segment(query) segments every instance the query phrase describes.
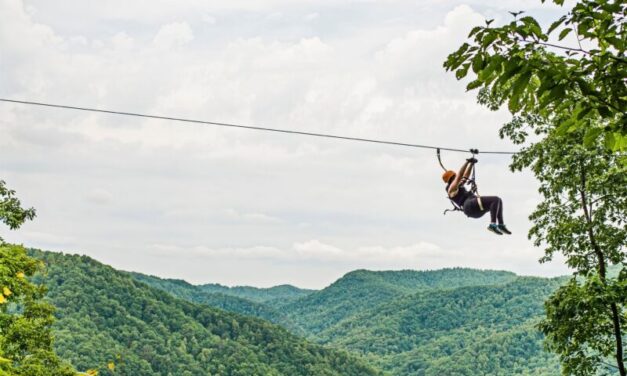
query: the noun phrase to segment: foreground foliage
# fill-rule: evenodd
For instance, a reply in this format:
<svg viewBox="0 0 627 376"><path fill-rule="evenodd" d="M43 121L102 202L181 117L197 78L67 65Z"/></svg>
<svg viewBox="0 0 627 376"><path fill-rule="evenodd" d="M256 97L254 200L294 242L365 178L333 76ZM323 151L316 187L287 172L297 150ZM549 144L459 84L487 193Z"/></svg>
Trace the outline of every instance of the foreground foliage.
<svg viewBox="0 0 627 376"><path fill-rule="evenodd" d="M544 32L536 20L528 16L517 18L502 27L476 27L470 32L471 43L465 43L446 60L445 68L455 71L459 79L472 72L476 79L467 85L469 90L481 87L478 101L494 110L506 104L514 118L502 127L500 135L524 147L511 164L513 170L531 169L540 184L540 192L544 199L530 216L533 226L529 234L535 245L547 247L543 263L560 253L575 271L572 280L546 301L546 317L539 326L547 336L549 348L559 354L564 374L593 375L604 371L626 376L624 335L627 331L627 157L624 153L627 148L627 59L624 52L627 42L627 3L623 1L583 0L577 3L568 14L557 20ZM570 33L575 34L577 46L558 45L550 42L551 35L556 33L560 41ZM607 273L612 265L620 271L613 277ZM588 50L581 46L586 42L592 45ZM562 5L563 0L553 0Z"/></svg>
<svg viewBox="0 0 627 376"><path fill-rule="evenodd" d="M60 360L54 352L52 347L53 339L51 330L54 308L42 300L45 290L40 286L34 284L27 279L40 268L40 262L27 256L26 251L22 246L5 244L0 247L0 375L49 376L75 375L71 367Z"/></svg>
<svg viewBox="0 0 627 376"><path fill-rule="evenodd" d="M40 262L27 256L26 251L22 246L6 244L0 236L0 376L57 376L74 375L75 371L55 354L52 347L53 339L51 331L54 308L42 299L46 289L28 280L41 266ZM36 213L33 208L23 208L13 189L9 189L4 181L0 180L0 221L13 230L18 229L25 221L34 219Z"/></svg>
<svg viewBox="0 0 627 376"><path fill-rule="evenodd" d="M601 135L606 147L614 151L627 151L627 57L625 53L627 46L627 3L620 0L580 0L567 14L557 20L545 31L533 17L514 13L514 21L499 27L491 27L492 20L487 21L485 26L476 26L469 34L470 42L464 44L455 52L450 55L444 65L446 69L454 71L458 80L472 73L473 81L468 84L467 89L483 88L499 98L501 104L505 104L513 115L533 113L552 123L558 129L563 132L578 130L584 134L583 141L587 145L593 145ZM565 0L552 0L561 6ZM575 36L574 40L565 39L569 34Z"/></svg>

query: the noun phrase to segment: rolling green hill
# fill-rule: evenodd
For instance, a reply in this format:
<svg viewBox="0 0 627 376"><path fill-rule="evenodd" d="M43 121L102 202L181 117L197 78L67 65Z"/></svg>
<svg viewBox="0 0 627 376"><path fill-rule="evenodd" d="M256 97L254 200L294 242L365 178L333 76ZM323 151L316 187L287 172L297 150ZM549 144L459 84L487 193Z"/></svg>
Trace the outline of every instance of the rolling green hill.
<svg viewBox="0 0 627 376"><path fill-rule="evenodd" d="M391 375L554 375L559 373L558 360L542 348L542 337L534 327L543 314L543 302L564 280L521 277L509 272L454 268L434 271L375 272L360 270L351 272L321 291L302 290L289 286L267 289L213 285L195 286L183 281L117 271L87 257L32 251L33 255L49 264L46 273L37 277L50 288L48 295L58 309L58 321L55 326L56 347L60 355L81 369L98 367L102 375L113 374L105 368L109 360L116 363L116 374L160 375L376 375L381 368ZM293 334L300 334L321 343L315 346ZM281 324L284 328L251 316L259 317Z"/></svg>
<svg viewBox="0 0 627 376"><path fill-rule="evenodd" d="M557 279L519 277L510 272L477 270L454 268L427 272L407 271L376 272L360 270L349 273L328 287L283 305L280 311L288 313L274 318L288 328L295 320L303 325L309 338L328 345L360 354L373 364L388 371L393 375L488 375L554 375L560 372L556 358L543 350L541 334L534 327L543 314L543 301L563 280ZM177 286L185 286L185 292L198 291L197 287L180 281L172 281ZM178 290L167 285L167 281L156 279L155 285L167 291ZM200 301L198 297L186 298Z"/></svg>
<svg viewBox="0 0 627 376"><path fill-rule="evenodd" d="M403 296L417 292L437 289L470 286L504 284L517 278L514 273L502 271L487 271L458 268L433 271L415 271L409 270L376 272L364 270L357 270L347 274L323 290L311 293L284 306L284 310L292 320L314 337L319 333L331 327L340 321L353 315L369 307L373 307Z"/></svg>
<svg viewBox="0 0 627 376"><path fill-rule="evenodd" d="M218 284L205 284L197 286L203 291L209 293L221 293L227 295L243 298L254 302L263 303L268 303L273 301L280 302L282 301L287 302L308 295L315 290L301 289L291 285L281 285L268 288L259 288L247 286L241 286L229 287Z"/></svg>
<svg viewBox="0 0 627 376"><path fill-rule="evenodd" d="M192 302L202 304L232 312L264 319L281 325L293 333L300 335L305 335L304 330L297 325L282 312L273 308L268 304L264 304L263 301L268 302L278 299L284 300L296 296L303 296L305 290L300 290L295 287L286 285L268 289L260 289L244 287L230 288L219 285L207 285L197 286L182 280L172 279L164 279L154 276L150 276L139 273L128 273L135 279L152 287L165 291L176 297ZM242 295L253 296L257 293L255 301L241 297ZM221 286L215 289L206 286ZM244 290L248 294L240 294ZM219 292L207 292L209 291L221 291ZM285 290L285 294L280 293Z"/></svg>
<svg viewBox="0 0 627 376"><path fill-rule="evenodd" d="M58 319L55 325L56 349L59 355L80 369L99 368L100 375L112 375L106 366L109 361L114 361L118 375L239 375L243 376L256 375L378 375L378 371L342 351L329 349L309 343L270 323L174 298L169 294L137 281L126 273L117 271L85 256L73 256L32 250L31 255L47 263L47 271L36 278L49 288L48 297L57 308Z"/></svg>
<svg viewBox="0 0 627 376"><path fill-rule="evenodd" d="M363 354L380 366L396 375L440 375L444 374L467 375L485 374L494 375L554 375L559 373L557 359L543 350L542 338L533 325L543 316L543 300L562 283L562 279L519 277L509 283L490 286L471 286L442 290L432 290L404 296L364 310L319 333L318 337L322 342Z"/></svg>

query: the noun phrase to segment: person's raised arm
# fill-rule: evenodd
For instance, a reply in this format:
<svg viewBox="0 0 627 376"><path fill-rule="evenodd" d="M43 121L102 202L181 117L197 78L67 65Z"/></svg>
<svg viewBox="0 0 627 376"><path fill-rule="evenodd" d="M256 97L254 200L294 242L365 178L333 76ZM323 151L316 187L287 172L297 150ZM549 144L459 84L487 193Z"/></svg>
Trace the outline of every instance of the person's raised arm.
<svg viewBox="0 0 627 376"><path fill-rule="evenodd" d="M470 176L474 167L474 163L476 163L476 159L472 158L467 160L467 167L463 175L463 177L461 180L461 182L466 182Z"/></svg>
<svg viewBox="0 0 627 376"><path fill-rule="evenodd" d="M470 162L466 161L462 166L459 171L456 175L453 181L450 185L448 191L449 197L454 197L457 193L459 186L459 185L467 172Z"/></svg>

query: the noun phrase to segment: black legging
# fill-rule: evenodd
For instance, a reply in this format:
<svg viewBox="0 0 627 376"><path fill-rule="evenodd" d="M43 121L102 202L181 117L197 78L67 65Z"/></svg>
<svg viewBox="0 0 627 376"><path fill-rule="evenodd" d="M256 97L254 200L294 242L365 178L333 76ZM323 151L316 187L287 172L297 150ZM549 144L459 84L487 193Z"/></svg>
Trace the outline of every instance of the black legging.
<svg viewBox="0 0 627 376"><path fill-rule="evenodd" d="M481 202L484 209L482 211L480 208L476 198L469 199L464 202L463 210L466 215L473 218L479 218L489 211L491 216L491 222L494 223L503 224L503 207L502 200L496 196L481 196Z"/></svg>

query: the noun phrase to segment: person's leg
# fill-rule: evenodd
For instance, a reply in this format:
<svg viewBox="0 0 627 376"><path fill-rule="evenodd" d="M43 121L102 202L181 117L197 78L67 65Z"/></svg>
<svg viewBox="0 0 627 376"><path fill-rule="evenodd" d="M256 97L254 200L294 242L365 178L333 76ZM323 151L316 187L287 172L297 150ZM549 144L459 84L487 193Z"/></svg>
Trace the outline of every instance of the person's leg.
<svg viewBox="0 0 627 376"><path fill-rule="evenodd" d="M502 199L498 197L497 196L496 209L497 223L500 224L504 224L503 217L503 208Z"/></svg>
<svg viewBox="0 0 627 376"><path fill-rule="evenodd" d="M468 199L464 204L463 210L465 214L469 217L474 218L480 218L486 213L490 210L483 203L483 209L482 211L478 203L477 198L471 198L473 199Z"/></svg>
<svg viewBox="0 0 627 376"><path fill-rule="evenodd" d="M499 205L498 216L498 220L500 224L504 225L503 212L503 204L501 199L499 197Z"/></svg>
<svg viewBox="0 0 627 376"><path fill-rule="evenodd" d="M503 216L503 202L499 197L495 196L487 196L485 198L489 204L491 215L491 220L492 222L490 226L495 226L502 233L506 234L511 235L511 231L505 226ZM482 201L484 199L482 196Z"/></svg>
<svg viewBox="0 0 627 376"><path fill-rule="evenodd" d="M503 223L502 208L502 201L499 197L495 196L483 196L480 198L485 211L489 211L491 218L491 222L489 226L488 225L488 230L502 236L503 233L512 234L508 230Z"/></svg>
<svg viewBox="0 0 627 376"><path fill-rule="evenodd" d="M496 224L503 224L502 211L502 203L500 198L496 196L482 196L481 199L484 208L490 211L491 223Z"/></svg>
<svg viewBox="0 0 627 376"><path fill-rule="evenodd" d="M499 199L500 203L498 213L498 218L499 222L498 227L501 232L510 235L512 234L510 230L506 227L503 218L503 206L502 201L503 200Z"/></svg>

